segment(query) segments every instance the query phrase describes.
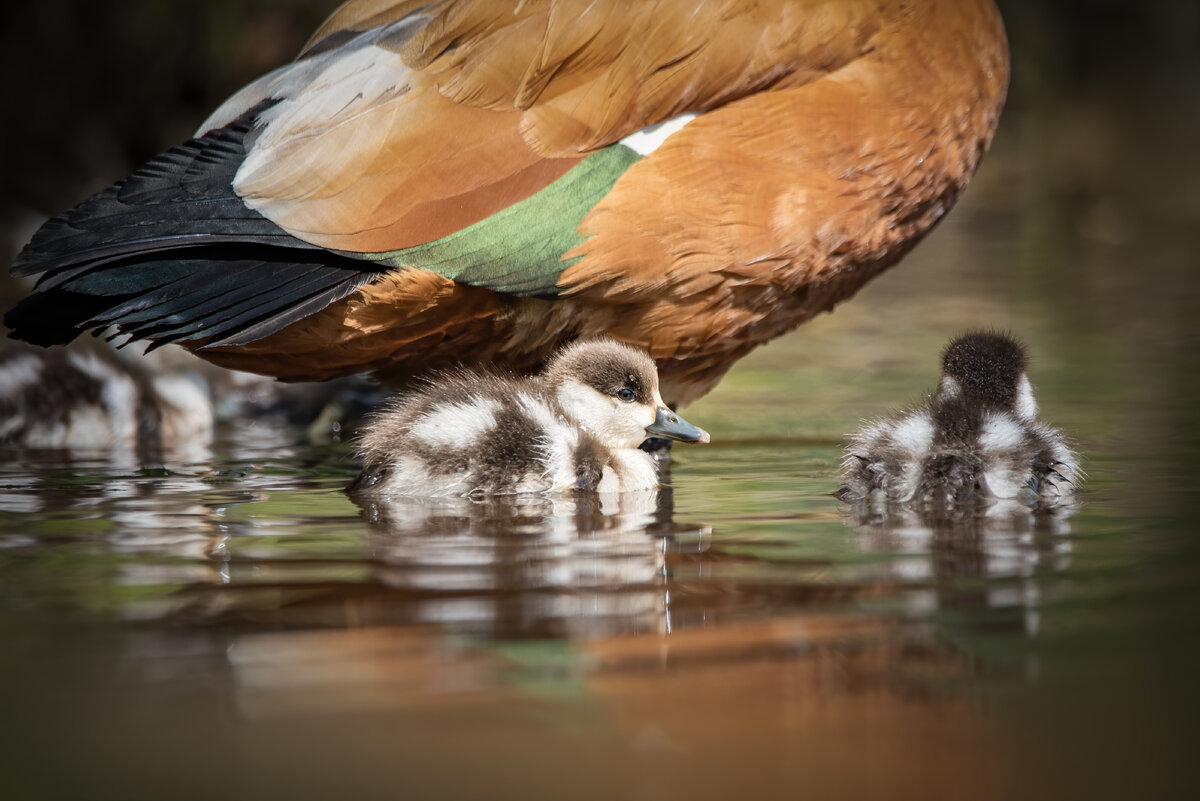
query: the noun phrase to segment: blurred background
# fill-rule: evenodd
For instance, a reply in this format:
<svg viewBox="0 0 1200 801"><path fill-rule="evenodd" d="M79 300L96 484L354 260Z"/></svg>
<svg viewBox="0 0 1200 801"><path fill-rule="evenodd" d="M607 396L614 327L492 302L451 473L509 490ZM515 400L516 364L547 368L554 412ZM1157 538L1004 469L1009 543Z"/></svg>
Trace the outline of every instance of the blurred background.
<svg viewBox="0 0 1200 801"><path fill-rule="evenodd" d="M6 719L1 750L27 798L388 797L419 786L421 797L702 797L759 796L800 788L817 797L1196 798L1192 764L1200 717L1200 540L1195 536L1200 452L1200 90L1200 3L1123 0L999 0L1014 58L1008 103L991 151L958 205L913 253L847 303L749 356L687 416L713 433L712 447L676 454L672 495L613 519L551 510L408 510L403 520L353 506L339 490L354 472L347 451L244 427L223 433L208 460L181 471L92 463L0 464L0 659ZM291 58L335 5L331 0L41 0L0 10L0 48L8 112L0 133L0 260L9 261L38 225L184 139L234 89ZM949 535L905 522L861 526L832 497L842 436L862 419L920 400L936 381L938 352L952 332L979 325L1011 330L1031 346L1033 381L1046 418L1074 436L1089 476L1080 510L1070 519L1028 520ZM25 290L4 274L0 302L6 307Z"/></svg>

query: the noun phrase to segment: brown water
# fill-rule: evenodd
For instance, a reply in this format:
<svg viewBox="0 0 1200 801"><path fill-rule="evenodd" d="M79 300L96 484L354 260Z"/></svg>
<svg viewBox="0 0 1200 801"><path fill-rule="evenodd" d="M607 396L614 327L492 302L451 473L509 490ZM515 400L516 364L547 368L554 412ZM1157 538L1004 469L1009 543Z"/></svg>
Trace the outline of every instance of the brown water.
<svg viewBox="0 0 1200 801"><path fill-rule="evenodd" d="M1069 82L1053 41L1038 41L1037 11L1010 13L1016 63L1014 102L980 175L948 220L902 264L843 307L749 357L687 417L713 433L712 446L676 448L669 491L625 498L619 509L545 502L452 505L416 501L363 510L339 491L355 472L346 447L304 445L301 434L267 421L232 424L209 454L160 468L15 453L0 455L0 794L4 799L747 798L1195 798L1200 723L1200 541L1197 537L1198 435L1200 197L1195 174L1196 70L1109 70L1120 97ZM1074 436L1088 477L1077 509L1052 517L998 509L992 518L935 529L907 517L859 521L833 497L842 436L863 419L918 400L935 382L938 351L952 333L979 325L1009 329L1029 343L1043 416Z"/></svg>

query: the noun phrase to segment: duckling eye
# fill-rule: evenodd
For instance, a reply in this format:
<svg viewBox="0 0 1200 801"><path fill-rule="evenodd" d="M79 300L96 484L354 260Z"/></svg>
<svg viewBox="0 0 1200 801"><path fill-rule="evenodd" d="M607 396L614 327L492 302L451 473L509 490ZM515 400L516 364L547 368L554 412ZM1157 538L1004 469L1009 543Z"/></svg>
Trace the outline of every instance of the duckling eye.
<svg viewBox="0 0 1200 801"><path fill-rule="evenodd" d="M625 402L632 402L635 398L635 393L631 390L627 388L622 388L618 390L616 394L619 399Z"/></svg>

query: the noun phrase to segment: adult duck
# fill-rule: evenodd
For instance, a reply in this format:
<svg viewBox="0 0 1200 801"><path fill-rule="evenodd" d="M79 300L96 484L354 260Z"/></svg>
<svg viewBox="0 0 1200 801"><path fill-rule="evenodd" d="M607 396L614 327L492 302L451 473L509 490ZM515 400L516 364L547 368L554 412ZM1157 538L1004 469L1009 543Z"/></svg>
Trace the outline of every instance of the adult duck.
<svg viewBox="0 0 1200 801"><path fill-rule="evenodd" d="M14 337L45 345L67 342L82 330L114 327L130 337L182 344L217 364L293 380L319 380L370 369L394 383L451 364L488 364L532 373L567 341L606 335L647 350L657 362L667 403L688 403L710 390L739 357L849 296L904 254L945 215L972 175L995 130L1009 75L1003 24L991 0L667 0L633 3L599 0L350 0L332 15L293 62L248 85L219 107L191 140L42 227L12 266L16 275L44 273L35 292L5 316Z"/></svg>

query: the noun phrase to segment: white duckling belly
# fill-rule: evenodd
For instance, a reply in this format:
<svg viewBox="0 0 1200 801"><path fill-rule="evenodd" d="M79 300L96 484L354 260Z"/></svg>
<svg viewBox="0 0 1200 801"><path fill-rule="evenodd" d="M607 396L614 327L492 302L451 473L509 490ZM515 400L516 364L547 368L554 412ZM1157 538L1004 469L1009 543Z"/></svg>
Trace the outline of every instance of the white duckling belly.
<svg viewBox="0 0 1200 801"><path fill-rule="evenodd" d="M633 451L612 451L611 463L604 468L601 479L595 489L601 493L636 491L657 488L660 479L658 465L650 454L639 450Z"/></svg>

